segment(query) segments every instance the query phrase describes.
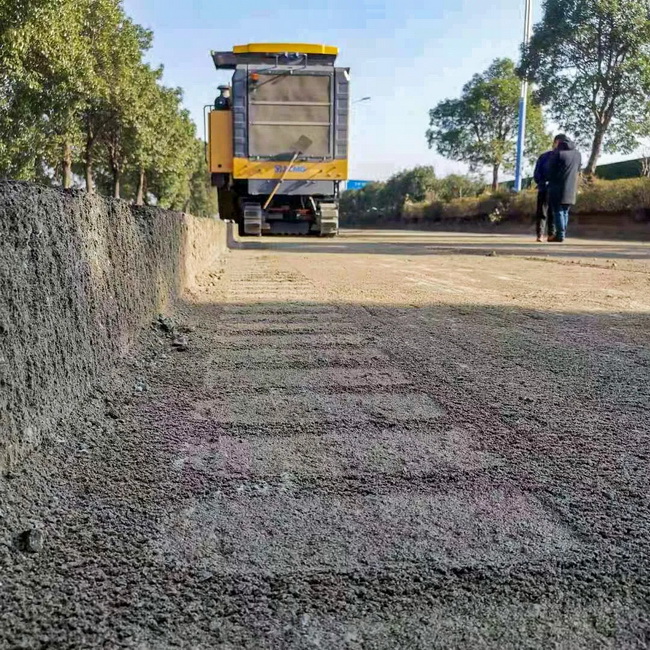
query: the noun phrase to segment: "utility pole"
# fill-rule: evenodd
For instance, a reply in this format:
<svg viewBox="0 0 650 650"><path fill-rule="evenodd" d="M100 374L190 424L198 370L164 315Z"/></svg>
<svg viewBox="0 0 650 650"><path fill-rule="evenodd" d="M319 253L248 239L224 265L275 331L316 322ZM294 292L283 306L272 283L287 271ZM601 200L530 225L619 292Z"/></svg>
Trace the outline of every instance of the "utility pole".
<svg viewBox="0 0 650 650"><path fill-rule="evenodd" d="M515 192L520 192L522 188L524 156L524 147L526 132L527 100L528 94L528 81L524 79L521 85L521 94L519 108L519 112L518 135L516 157L515 188ZM532 0L524 0L525 4L524 35L524 45L526 49L530 42L532 31Z"/></svg>

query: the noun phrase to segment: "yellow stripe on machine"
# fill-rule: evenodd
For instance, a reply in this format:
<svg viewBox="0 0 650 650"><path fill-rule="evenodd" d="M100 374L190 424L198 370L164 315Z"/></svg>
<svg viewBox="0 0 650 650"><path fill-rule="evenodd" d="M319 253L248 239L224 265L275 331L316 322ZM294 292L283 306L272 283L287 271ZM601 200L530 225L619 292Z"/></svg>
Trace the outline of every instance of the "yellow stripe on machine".
<svg viewBox="0 0 650 650"><path fill-rule="evenodd" d="M242 54L255 53L259 54L274 53L294 53L337 56L340 50L336 47L320 44L288 43L252 43L254 44L238 45L233 48L234 54Z"/></svg>
<svg viewBox="0 0 650 650"><path fill-rule="evenodd" d="M348 172L348 160L335 160L319 162L298 161L292 165L291 170L287 172L288 161L284 162L270 161L255 161L243 158L234 158L233 165L233 178L238 179L263 180L280 179L286 173L285 180L321 180L340 181L347 180Z"/></svg>

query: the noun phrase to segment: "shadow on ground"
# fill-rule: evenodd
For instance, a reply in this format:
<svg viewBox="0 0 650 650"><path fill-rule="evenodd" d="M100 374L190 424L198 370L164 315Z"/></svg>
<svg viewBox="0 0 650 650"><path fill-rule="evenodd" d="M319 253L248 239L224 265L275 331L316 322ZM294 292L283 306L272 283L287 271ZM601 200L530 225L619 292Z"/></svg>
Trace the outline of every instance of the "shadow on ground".
<svg viewBox="0 0 650 650"><path fill-rule="evenodd" d="M477 256L498 255L555 259L566 258L590 258L612 260L650 260L650 244L638 243L598 242L582 239L570 239L563 243L537 243L532 239L516 235L477 235L441 233L416 233L412 231L406 233L364 234L363 230L351 233L344 231L337 239L321 240L310 238L298 239L292 238L282 242L275 239L245 237L231 242L231 247L250 250L265 250L283 253L311 254L394 255L419 256L434 255L472 255ZM470 240L480 238L484 240L479 243Z"/></svg>
<svg viewBox="0 0 650 650"><path fill-rule="evenodd" d="M180 353L161 331L147 331L129 364L119 370L112 389L84 404L60 428L61 440L31 457L0 489L3 507L0 600L4 603L0 647L56 647L365 648L644 648L650 628L647 605L650 594L649 418L650 361L647 314L584 314L478 306L405 306L247 298L242 295L228 303L186 302L180 310L188 348ZM34 521L45 522L45 543L39 554L19 551L10 540Z"/></svg>

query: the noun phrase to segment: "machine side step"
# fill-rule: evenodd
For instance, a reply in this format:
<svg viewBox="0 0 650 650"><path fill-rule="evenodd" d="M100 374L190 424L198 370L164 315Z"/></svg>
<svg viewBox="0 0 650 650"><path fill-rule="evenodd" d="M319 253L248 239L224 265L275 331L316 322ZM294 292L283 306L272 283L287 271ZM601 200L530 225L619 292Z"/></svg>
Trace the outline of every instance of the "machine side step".
<svg viewBox="0 0 650 650"><path fill-rule="evenodd" d="M337 235L339 230L339 207L337 202L324 202L322 200L319 204L319 214L320 236L327 236L332 237Z"/></svg>
<svg viewBox="0 0 650 650"><path fill-rule="evenodd" d="M244 221L244 233L247 235L254 235L261 236L263 224L263 215L262 206L258 203L246 203L243 205Z"/></svg>

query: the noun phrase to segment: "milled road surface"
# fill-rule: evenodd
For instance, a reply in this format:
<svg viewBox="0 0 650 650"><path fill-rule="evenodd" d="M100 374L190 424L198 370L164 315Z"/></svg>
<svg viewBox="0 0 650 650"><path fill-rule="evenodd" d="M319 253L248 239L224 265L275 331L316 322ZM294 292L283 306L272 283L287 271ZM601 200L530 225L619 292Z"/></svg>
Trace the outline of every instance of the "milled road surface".
<svg viewBox="0 0 650 650"><path fill-rule="evenodd" d="M571 241L563 245L536 245L525 238L423 233L349 232L332 241L277 239L247 241L189 297L178 319L187 329L188 351L176 352L163 332L147 331L129 361L59 428L55 440L1 483L0 648L338 648L363 649L460 648L646 648L650 642L650 246L620 242ZM43 529L43 545L33 553L15 548L14 537L29 528Z"/></svg>

